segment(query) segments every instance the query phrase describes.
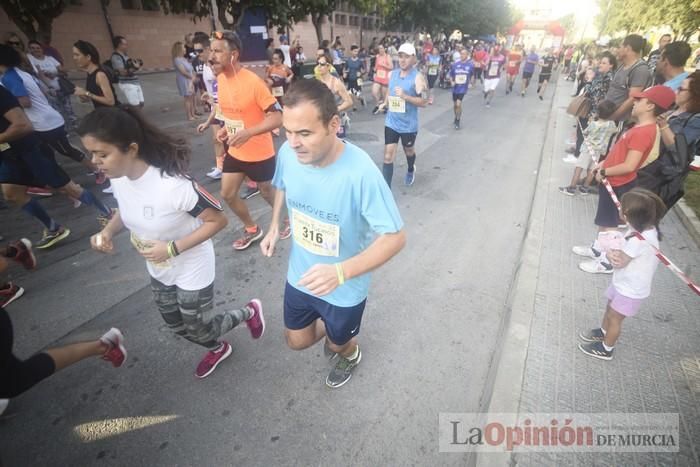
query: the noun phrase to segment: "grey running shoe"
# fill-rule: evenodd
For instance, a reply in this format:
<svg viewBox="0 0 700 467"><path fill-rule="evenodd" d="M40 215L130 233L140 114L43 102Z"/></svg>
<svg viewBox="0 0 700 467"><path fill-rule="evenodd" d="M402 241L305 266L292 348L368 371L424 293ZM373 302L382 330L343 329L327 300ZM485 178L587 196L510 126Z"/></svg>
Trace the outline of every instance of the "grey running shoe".
<svg viewBox="0 0 700 467"><path fill-rule="evenodd" d="M353 369L360 363L362 355L358 345L358 352L357 357L351 360L339 354L334 367L326 378L326 385L331 388L339 388L351 379Z"/></svg>
<svg viewBox="0 0 700 467"><path fill-rule="evenodd" d="M607 351L604 347L602 342L591 342L593 343L582 344L578 344L578 349L587 355L595 358L608 361L613 359L613 350Z"/></svg>
<svg viewBox="0 0 700 467"><path fill-rule="evenodd" d="M70 230L62 226L54 231L49 231L48 229L44 229L42 237L35 245L37 249L44 249L49 248L70 235Z"/></svg>
<svg viewBox="0 0 700 467"><path fill-rule="evenodd" d="M596 328L591 330L579 333L579 338L586 342L596 342L603 341L605 336L600 328Z"/></svg>

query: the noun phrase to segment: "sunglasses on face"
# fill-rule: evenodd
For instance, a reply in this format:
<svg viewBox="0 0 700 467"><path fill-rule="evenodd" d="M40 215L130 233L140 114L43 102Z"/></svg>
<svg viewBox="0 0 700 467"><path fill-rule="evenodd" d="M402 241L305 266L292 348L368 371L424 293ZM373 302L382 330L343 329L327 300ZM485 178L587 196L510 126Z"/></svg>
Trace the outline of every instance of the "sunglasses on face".
<svg viewBox="0 0 700 467"><path fill-rule="evenodd" d="M326 66L329 64L326 62L317 62L317 65L320 66Z"/></svg>
<svg viewBox="0 0 700 467"><path fill-rule="evenodd" d="M198 54L203 53L204 51L204 49L194 49L194 52Z"/></svg>

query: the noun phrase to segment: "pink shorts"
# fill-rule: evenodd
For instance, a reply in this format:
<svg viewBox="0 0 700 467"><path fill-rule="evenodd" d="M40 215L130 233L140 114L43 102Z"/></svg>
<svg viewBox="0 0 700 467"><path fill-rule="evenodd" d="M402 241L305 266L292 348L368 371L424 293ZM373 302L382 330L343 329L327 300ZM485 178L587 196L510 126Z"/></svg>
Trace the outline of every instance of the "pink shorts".
<svg viewBox="0 0 700 467"><path fill-rule="evenodd" d="M617 312L627 317L630 317L636 315L644 299L629 298L619 293L612 284L610 284L605 294L610 302L610 307Z"/></svg>

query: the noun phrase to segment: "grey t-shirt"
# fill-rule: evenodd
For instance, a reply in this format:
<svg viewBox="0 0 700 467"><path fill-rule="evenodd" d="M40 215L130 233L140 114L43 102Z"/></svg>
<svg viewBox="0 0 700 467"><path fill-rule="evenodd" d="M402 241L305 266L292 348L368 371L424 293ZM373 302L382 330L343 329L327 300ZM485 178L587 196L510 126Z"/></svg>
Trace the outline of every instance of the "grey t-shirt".
<svg viewBox="0 0 700 467"><path fill-rule="evenodd" d="M629 89L633 87L640 87L644 89L650 85L652 81L651 73L648 64L642 60L639 61L627 68L620 66L614 75L607 93L605 99L611 101L619 107L629 96ZM623 118L628 120L630 112Z"/></svg>
<svg viewBox="0 0 700 467"><path fill-rule="evenodd" d="M136 75L132 72L127 75L121 74L121 71L126 69L126 64L129 59L128 55L114 52L111 57L112 68L117 71L120 72L119 77L119 82L124 83L138 83L139 79Z"/></svg>

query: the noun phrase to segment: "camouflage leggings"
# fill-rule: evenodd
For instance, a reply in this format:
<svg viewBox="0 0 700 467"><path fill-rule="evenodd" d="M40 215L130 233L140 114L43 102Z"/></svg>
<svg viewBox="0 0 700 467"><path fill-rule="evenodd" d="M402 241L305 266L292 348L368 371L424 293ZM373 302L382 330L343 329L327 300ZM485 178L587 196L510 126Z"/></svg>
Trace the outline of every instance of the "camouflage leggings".
<svg viewBox="0 0 700 467"><path fill-rule="evenodd" d="M155 302L165 322L173 332L195 343L210 349L214 349L219 346L218 339L250 316L247 307L239 309L217 313L213 312L213 300L214 294L213 283L201 290L191 291L184 290L174 285L167 286L151 277L151 286Z"/></svg>

